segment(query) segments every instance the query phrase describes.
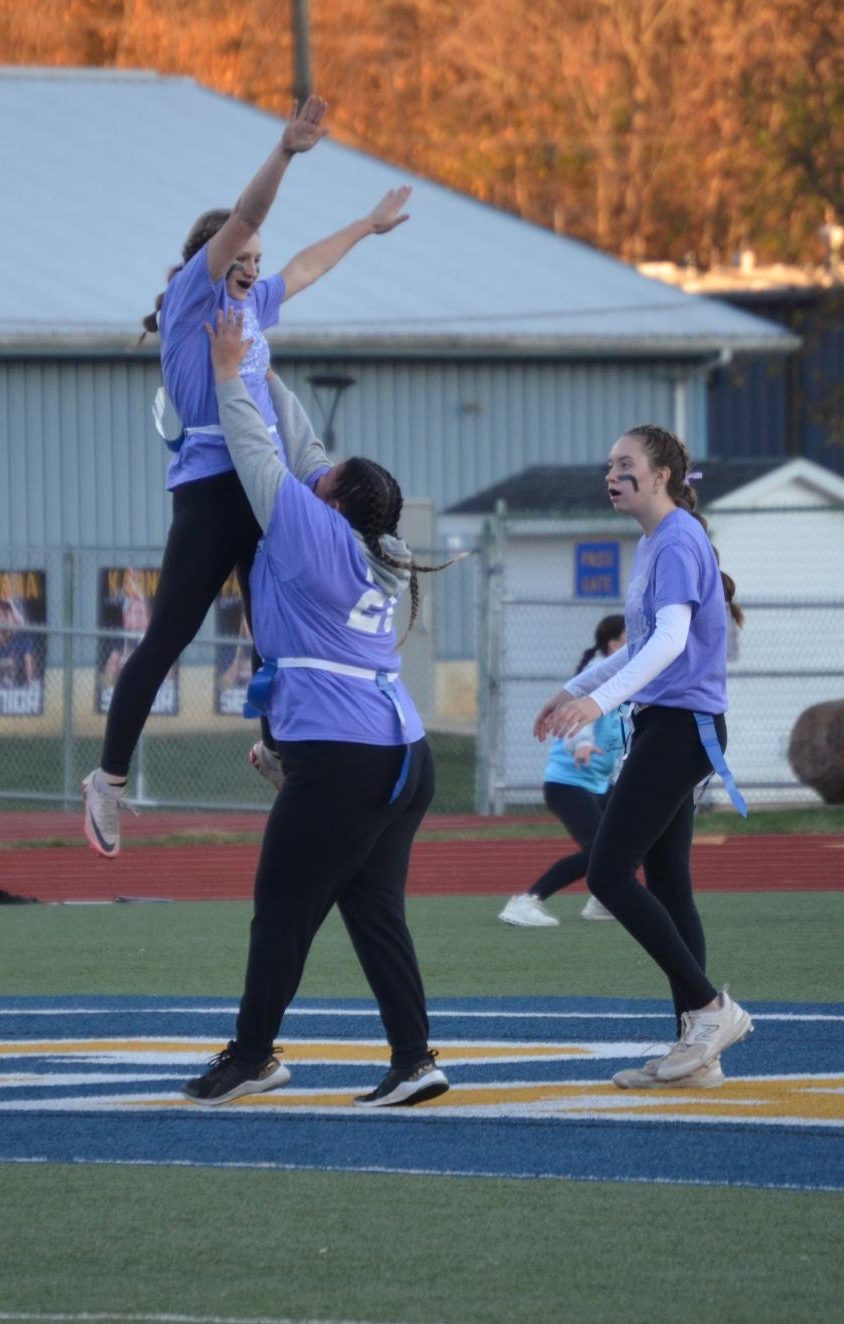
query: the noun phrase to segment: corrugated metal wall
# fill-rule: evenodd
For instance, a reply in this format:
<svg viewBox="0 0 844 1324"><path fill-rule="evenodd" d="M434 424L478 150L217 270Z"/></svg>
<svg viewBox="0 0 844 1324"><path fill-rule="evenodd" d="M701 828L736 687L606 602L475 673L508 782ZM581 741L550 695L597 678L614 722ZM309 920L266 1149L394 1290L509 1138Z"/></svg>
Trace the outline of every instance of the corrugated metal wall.
<svg viewBox="0 0 844 1324"><path fill-rule="evenodd" d="M0 360L0 543L14 545L93 546L100 545L147 546L162 543L169 523L169 499L163 490L166 467L165 448L154 439L149 407L160 376L156 362L139 358L132 360Z"/></svg>
<svg viewBox="0 0 844 1324"><path fill-rule="evenodd" d="M335 419L338 459L357 452L372 456L396 474L408 498L429 498L438 511L528 466L543 463L603 463L612 440L631 423L653 420L677 426L684 415L690 444L698 458L706 454L706 403L704 378L692 368L685 391L677 382L685 370L676 363L625 362L336 360L277 360L276 365L322 431L311 375L338 371L357 380L344 395ZM170 519L170 500L164 489L168 453L151 427L150 404L160 379L157 361L140 355L133 358L0 360L0 546L15 549L46 547L156 548L163 545ZM468 567L438 579L441 656L471 656L474 636L474 575ZM94 611L93 601L83 609L82 622Z"/></svg>
<svg viewBox="0 0 844 1324"><path fill-rule="evenodd" d="M309 375L334 371L354 376L358 383L343 395L336 419L338 454L368 453L396 474L407 496L430 497L439 511L532 464L603 462L614 439L633 422L652 421L675 422L678 365L645 363L573 363L522 361L346 361L279 364L278 368L317 420ZM706 453L705 390L700 377L691 377L687 400L692 445L699 456Z"/></svg>
<svg viewBox="0 0 844 1324"><path fill-rule="evenodd" d="M431 499L439 510L535 463L602 463L610 444L626 425L647 420L675 422L677 365L644 363L350 361L277 361L277 365L321 429L309 375L337 371L354 376L357 384L344 394L335 422L339 456L359 452L369 454L396 473L407 496ZM0 519L5 543L76 545L153 545L163 539L169 520L169 502L163 494L167 455L150 423L150 404L159 379L157 363L142 357L112 360L0 360ZM701 377L692 377L689 394L689 440L697 456L705 455L705 398Z"/></svg>

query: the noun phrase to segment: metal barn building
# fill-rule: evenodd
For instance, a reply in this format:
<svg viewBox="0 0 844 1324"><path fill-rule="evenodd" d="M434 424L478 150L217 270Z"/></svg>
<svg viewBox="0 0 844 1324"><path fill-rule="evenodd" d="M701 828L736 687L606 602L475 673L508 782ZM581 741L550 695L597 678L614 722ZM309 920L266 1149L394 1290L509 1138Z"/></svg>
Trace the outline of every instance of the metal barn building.
<svg viewBox="0 0 844 1324"><path fill-rule="evenodd" d="M393 234L364 241L328 276L290 302L273 342L284 375L320 417L309 376L336 370L356 378L336 416L341 453L363 450L396 470L407 496L430 498L439 510L532 463L584 463L598 458L623 425L647 416L675 424L700 456L706 453L706 375L722 351L788 352L798 341L781 328L716 301L686 295L576 241L562 238L423 179L412 180L411 221ZM148 403L158 380L156 339L131 347L193 220L207 206L230 205L280 135L281 120L183 79L142 72L8 68L0 73L0 167L6 188L0 223L0 541L16 544L160 543L169 521L162 489L166 457L152 429ZM266 269L280 268L296 251L368 210L388 188L408 180L407 172L328 140L291 165L263 234Z"/></svg>
<svg viewBox="0 0 844 1324"><path fill-rule="evenodd" d="M262 234L266 271L280 268L300 249L368 211L391 186L412 182L411 221L390 235L366 239L332 272L285 307L271 342L277 367L318 423L331 403L309 378L341 374L355 381L342 395L335 421L338 454L367 453L395 472L406 494L440 511L530 465L601 463L613 438L632 422L653 419L676 427L700 458L707 454L707 378L723 356L743 351L782 358L800 343L784 328L716 301L675 290L580 242L556 235L329 139L291 165ZM6 68L0 72L0 169L5 186L0 216L0 570L42 567L48 579L47 625L95 628L94 580L104 565L156 562L169 524L169 499L163 489L167 455L151 425L150 402L160 380L155 336L136 349L137 332L199 211L232 203L279 137L281 120L185 79L141 71ZM458 659L474 652L472 571L465 566L437 579L438 655ZM66 572L66 548L78 556L74 577Z"/></svg>

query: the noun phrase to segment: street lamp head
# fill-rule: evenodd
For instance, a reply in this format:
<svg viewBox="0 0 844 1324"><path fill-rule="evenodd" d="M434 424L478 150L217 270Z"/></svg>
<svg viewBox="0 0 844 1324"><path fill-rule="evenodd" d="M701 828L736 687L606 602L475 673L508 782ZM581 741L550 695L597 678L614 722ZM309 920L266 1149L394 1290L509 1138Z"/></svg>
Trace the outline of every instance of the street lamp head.
<svg viewBox="0 0 844 1324"><path fill-rule="evenodd" d="M335 443L335 435L333 429L333 421L341 396L346 389L356 384L356 378L343 374L324 373L311 375L306 379L314 389L314 395L324 423L324 432L323 441L327 451L333 451ZM320 392L327 392L328 407L324 407Z"/></svg>

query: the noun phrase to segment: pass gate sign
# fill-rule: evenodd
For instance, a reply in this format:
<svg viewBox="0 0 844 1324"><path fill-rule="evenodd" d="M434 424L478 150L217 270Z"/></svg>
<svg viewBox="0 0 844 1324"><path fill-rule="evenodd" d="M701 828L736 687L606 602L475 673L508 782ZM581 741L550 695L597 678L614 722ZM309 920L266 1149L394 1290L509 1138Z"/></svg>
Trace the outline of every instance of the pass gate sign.
<svg viewBox="0 0 844 1324"><path fill-rule="evenodd" d="M575 596L579 598L618 598L620 594L620 544L614 540L604 542L584 542L575 544Z"/></svg>

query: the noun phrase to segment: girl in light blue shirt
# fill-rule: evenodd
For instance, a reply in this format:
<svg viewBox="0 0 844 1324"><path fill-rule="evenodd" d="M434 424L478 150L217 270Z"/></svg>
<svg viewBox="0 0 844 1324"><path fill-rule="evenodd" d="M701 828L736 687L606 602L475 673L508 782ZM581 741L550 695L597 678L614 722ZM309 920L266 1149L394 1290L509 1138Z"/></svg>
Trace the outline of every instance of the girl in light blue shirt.
<svg viewBox="0 0 844 1324"><path fill-rule="evenodd" d="M610 786L622 756L624 744L624 731L622 713L617 709L599 717L580 731L575 739L556 739L552 743L544 775L543 796L546 806L562 823L579 848L577 852L564 856L531 885L527 892L512 896L498 916L503 922L517 927L553 927L560 922L546 907L547 898L586 876L591 847L607 802ZM584 652L577 669L579 673L596 658L610 657L625 644L625 618L618 613L602 618L596 627L594 645ZM591 896L581 914L587 919L612 919L612 915Z"/></svg>

